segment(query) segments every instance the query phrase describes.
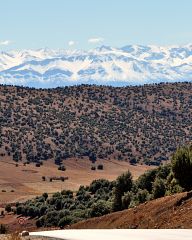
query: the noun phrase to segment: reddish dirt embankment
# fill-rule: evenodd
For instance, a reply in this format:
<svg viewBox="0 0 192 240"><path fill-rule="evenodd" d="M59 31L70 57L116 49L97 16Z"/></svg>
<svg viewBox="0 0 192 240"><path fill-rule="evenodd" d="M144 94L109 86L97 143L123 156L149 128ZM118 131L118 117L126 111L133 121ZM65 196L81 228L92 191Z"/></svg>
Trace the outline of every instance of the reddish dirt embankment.
<svg viewBox="0 0 192 240"><path fill-rule="evenodd" d="M69 228L80 229L95 229L120 228L192 228L192 192L188 193L182 193L171 196L169 196L151 201L147 202L136 207L131 209L122 211L96 218L91 219L74 224Z"/></svg>

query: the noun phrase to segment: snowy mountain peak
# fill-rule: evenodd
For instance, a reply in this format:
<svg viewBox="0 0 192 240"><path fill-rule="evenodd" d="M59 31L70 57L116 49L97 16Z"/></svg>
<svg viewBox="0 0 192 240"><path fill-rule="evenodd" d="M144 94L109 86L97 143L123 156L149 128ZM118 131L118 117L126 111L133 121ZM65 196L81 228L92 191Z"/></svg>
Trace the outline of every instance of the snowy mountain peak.
<svg viewBox="0 0 192 240"><path fill-rule="evenodd" d="M192 44L181 46L157 46L127 45L120 48L116 48L109 46L103 46L86 51L78 50L53 50L48 48L44 48L36 50L28 50L4 52L0 52L0 84L6 84L21 85L39 87L52 87L77 84L85 83L89 84L93 83L98 84L109 84L117 86L122 85L153 83L163 82L186 81L192 81Z"/></svg>
<svg viewBox="0 0 192 240"><path fill-rule="evenodd" d="M114 49L112 47L104 45L101 46L97 48L96 47L96 51L101 52L111 51Z"/></svg>

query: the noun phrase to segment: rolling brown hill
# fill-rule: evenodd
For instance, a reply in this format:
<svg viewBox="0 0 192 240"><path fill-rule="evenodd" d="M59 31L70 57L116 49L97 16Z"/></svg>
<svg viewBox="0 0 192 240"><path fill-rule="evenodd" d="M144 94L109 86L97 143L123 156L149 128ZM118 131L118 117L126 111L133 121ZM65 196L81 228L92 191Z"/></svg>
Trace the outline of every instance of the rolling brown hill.
<svg viewBox="0 0 192 240"><path fill-rule="evenodd" d="M126 210L110 214L80 222L69 227L75 229L97 229L120 228L173 228L192 228L192 192L189 193L182 193L170 196L165 197L150 201L133 208Z"/></svg>
<svg viewBox="0 0 192 240"><path fill-rule="evenodd" d="M141 165L133 166L126 162L120 162L116 160L111 161L101 160L104 167L103 171L99 170L92 171L91 169L92 163L86 159L82 160L72 159L65 160L66 171L59 171L57 167L53 162L49 161L45 162L41 167L36 167L35 164L28 164L24 166L23 164L19 163L17 168L13 161L0 161L0 212L2 206L4 206L8 203L14 203L18 201L22 202L28 199L34 198L35 196L43 194L45 192L51 194L55 192L60 191L63 189L69 189L75 191L79 189L80 185L89 185L93 180L103 178L110 180L114 180L121 174L128 170L130 170L135 180L137 178L146 171L151 169L152 166ZM68 180L63 182L59 181L54 181L50 182L48 178L53 176L61 177L68 177ZM46 176L46 181L42 181L42 176ZM101 161L97 161L97 164L101 163Z"/></svg>
<svg viewBox="0 0 192 240"><path fill-rule="evenodd" d="M191 121L192 113L192 83L176 83L172 84L149 85L134 87L117 88L105 86L84 85L52 89L39 89L20 87L6 86L0 85L0 160L7 159L11 159L18 161L38 162L42 160L53 159L57 164L61 164L62 160L69 158L85 159L89 158L93 163L96 159L119 160L128 161L133 164L138 163L142 163L158 165L163 161L167 161L176 147L192 140L192 125Z"/></svg>

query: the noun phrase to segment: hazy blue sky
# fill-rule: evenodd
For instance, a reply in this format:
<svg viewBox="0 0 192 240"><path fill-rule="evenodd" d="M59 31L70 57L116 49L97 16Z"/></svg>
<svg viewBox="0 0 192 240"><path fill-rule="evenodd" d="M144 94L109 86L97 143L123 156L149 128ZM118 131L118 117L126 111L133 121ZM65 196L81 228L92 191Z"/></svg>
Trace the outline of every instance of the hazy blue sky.
<svg viewBox="0 0 192 240"><path fill-rule="evenodd" d="M75 48L84 49L96 47L101 44L121 47L128 44L156 44L161 45L184 44L192 43L192 0L0 0L0 50L47 47L52 48Z"/></svg>

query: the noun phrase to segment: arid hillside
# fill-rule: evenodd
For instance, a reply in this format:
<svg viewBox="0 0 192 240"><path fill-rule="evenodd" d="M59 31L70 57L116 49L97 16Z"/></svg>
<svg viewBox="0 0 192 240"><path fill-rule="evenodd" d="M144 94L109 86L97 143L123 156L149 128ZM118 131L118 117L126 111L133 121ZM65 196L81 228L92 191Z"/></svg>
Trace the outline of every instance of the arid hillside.
<svg viewBox="0 0 192 240"><path fill-rule="evenodd" d="M52 159L57 164L61 164L62 161L69 158L88 159L94 162L99 159L118 160L124 160L133 164L138 163L143 163L157 165L163 161L167 161L176 147L192 140L192 130L191 126L192 110L192 83L175 83L173 84L145 85L146 86L118 88L103 86L85 85L52 89L38 89L8 86L0 86L0 161L4 159L12 159L16 161L31 162L38 162L44 160Z"/></svg>
<svg viewBox="0 0 192 240"><path fill-rule="evenodd" d="M192 193L182 193L174 195L165 197L150 201L133 208L126 210L110 214L100 217L90 219L75 224L69 227L75 229L94 229L123 228L166 228L192 228Z"/></svg>

